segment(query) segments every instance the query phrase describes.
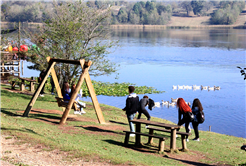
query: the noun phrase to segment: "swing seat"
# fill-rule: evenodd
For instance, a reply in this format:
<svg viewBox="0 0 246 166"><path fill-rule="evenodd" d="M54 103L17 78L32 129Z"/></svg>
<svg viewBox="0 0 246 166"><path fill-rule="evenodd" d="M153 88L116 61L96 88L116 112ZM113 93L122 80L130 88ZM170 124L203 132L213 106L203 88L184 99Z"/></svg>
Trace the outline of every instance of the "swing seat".
<svg viewBox="0 0 246 166"><path fill-rule="evenodd" d="M57 101L59 107L67 107L69 100L64 100L63 98L55 97ZM80 108L77 107L78 102L74 101L73 106L72 104L72 109L74 109L76 111L80 111Z"/></svg>

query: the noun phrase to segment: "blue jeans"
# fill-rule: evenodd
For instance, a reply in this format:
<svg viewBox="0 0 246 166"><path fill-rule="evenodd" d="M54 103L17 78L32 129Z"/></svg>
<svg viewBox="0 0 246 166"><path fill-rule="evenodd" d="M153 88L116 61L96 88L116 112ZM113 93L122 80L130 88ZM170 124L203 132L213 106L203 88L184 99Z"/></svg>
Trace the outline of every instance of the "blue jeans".
<svg viewBox="0 0 246 166"><path fill-rule="evenodd" d="M130 131L135 132L135 130L134 126L132 122L130 122L130 120L133 120L135 116L136 113L132 114L127 115L128 122L129 122L130 130Z"/></svg>

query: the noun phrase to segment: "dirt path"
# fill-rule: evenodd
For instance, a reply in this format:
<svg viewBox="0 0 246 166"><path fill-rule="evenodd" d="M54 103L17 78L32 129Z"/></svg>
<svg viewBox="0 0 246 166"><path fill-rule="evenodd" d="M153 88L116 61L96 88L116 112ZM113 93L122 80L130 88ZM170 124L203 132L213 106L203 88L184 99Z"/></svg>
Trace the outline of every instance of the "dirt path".
<svg viewBox="0 0 246 166"><path fill-rule="evenodd" d="M19 144L17 143L21 141L16 138L11 136L3 135L1 135L1 146L0 153L1 157L0 164L2 166L10 166L21 165L26 164L24 165L47 166L51 165L68 166L72 165L75 166L110 166L110 164L93 161L85 161L82 159L67 160L68 153L57 150L49 151L44 151L42 145L36 145L35 147L29 146L31 145L27 143L23 144Z"/></svg>

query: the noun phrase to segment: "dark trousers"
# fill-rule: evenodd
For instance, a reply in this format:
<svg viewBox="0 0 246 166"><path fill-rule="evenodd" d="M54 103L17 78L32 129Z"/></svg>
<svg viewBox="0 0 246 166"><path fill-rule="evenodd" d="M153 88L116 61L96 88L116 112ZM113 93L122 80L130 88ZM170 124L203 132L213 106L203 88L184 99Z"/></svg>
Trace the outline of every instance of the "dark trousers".
<svg viewBox="0 0 246 166"><path fill-rule="evenodd" d="M199 123L197 122L192 122L192 124L195 134L195 139L199 138L199 134L198 127Z"/></svg>
<svg viewBox="0 0 246 166"><path fill-rule="evenodd" d="M141 117L142 112L147 118L148 121L149 119L150 121L151 117L146 109L142 110L140 110L138 111L139 115L138 113L138 119L142 118Z"/></svg>
<svg viewBox="0 0 246 166"><path fill-rule="evenodd" d="M185 117L179 121L178 124L180 126L184 124L185 124L186 133L189 133L189 125L190 121L186 118ZM177 129L177 131L181 130L179 129L181 128ZM188 136L185 137L188 138Z"/></svg>
<svg viewBox="0 0 246 166"><path fill-rule="evenodd" d="M45 83L44 85L40 93L40 94L44 94Z"/></svg>

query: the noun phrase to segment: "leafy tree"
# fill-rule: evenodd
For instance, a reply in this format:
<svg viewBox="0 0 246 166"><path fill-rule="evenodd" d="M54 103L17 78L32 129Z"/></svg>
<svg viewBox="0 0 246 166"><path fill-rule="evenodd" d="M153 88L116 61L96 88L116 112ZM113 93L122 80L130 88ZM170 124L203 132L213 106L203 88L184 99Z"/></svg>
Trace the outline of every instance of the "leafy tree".
<svg viewBox="0 0 246 166"><path fill-rule="evenodd" d="M198 0L192 0L191 3L191 5L193 9L194 14L197 15L201 13L201 11L203 8L205 1L201 0L196 1Z"/></svg>
<svg viewBox="0 0 246 166"><path fill-rule="evenodd" d="M166 11L166 7L163 5L159 5L157 6L157 10L159 14L160 16L161 14L161 13Z"/></svg>
<svg viewBox="0 0 246 166"><path fill-rule="evenodd" d="M133 9L134 13L138 15L140 15L140 13L142 9L142 7L140 3L138 2L134 4Z"/></svg>
<svg viewBox="0 0 246 166"><path fill-rule="evenodd" d="M145 7L145 8L148 12L152 12L155 8L156 10L156 4L153 2L151 2L147 1Z"/></svg>
<svg viewBox="0 0 246 166"><path fill-rule="evenodd" d="M129 13L129 18L128 18L130 22L130 23L135 24L139 24L140 22L140 18L132 9Z"/></svg>
<svg viewBox="0 0 246 166"><path fill-rule="evenodd" d="M214 7L218 7L220 2L221 1L210 1L210 2Z"/></svg>
<svg viewBox="0 0 246 166"><path fill-rule="evenodd" d="M146 3L144 1L140 1L140 3L143 9L144 8L145 8Z"/></svg>
<svg viewBox="0 0 246 166"><path fill-rule="evenodd" d="M178 7L177 3L175 2L173 2L171 3L172 11L175 11Z"/></svg>
<svg viewBox="0 0 246 166"><path fill-rule="evenodd" d="M191 3L188 1L184 1L180 4L182 8L186 10L187 14L188 17L190 13L190 12L192 9Z"/></svg>
<svg viewBox="0 0 246 166"><path fill-rule="evenodd" d="M34 69L41 70L47 67L46 57L48 56L65 59L80 60L78 59L92 60L93 64L90 68L90 74L95 76L109 74L116 71L116 65L107 59L108 49L114 45L114 43L104 42L108 38L109 28L108 29L110 14L110 10L97 10L93 8L89 8L86 4L80 1L75 2L69 2L61 4L54 3L54 11L51 15L51 18L45 22L43 27L40 28L38 33L26 31L26 35L28 35L32 43L36 44L39 49L32 48L32 55L29 60L35 65L29 66L30 69ZM70 83L81 74L81 67L77 65L60 64L55 66L61 81L62 80L68 80Z"/></svg>
<svg viewBox="0 0 246 166"><path fill-rule="evenodd" d="M125 7L124 7L120 8L120 9L118 13L118 21L121 23L127 23L128 21L128 15L126 10Z"/></svg>
<svg viewBox="0 0 246 166"><path fill-rule="evenodd" d="M207 11L211 9L213 5L212 2L205 2L203 8Z"/></svg>

